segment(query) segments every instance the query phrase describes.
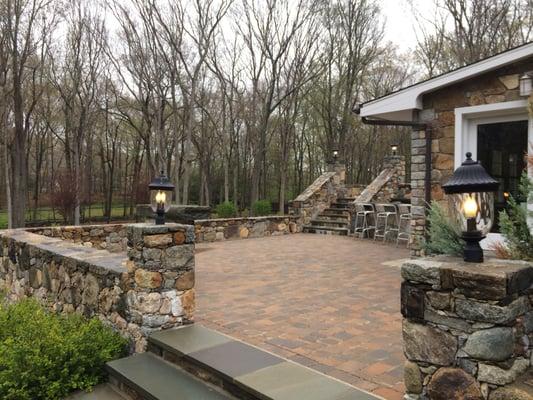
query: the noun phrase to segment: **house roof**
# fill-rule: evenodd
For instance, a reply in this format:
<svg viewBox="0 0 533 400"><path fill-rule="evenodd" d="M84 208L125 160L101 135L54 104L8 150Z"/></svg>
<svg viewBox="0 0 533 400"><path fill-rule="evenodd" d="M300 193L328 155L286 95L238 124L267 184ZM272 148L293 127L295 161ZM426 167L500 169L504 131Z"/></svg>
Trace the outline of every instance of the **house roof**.
<svg viewBox="0 0 533 400"><path fill-rule="evenodd" d="M426 94L442 88L471 78L496 69L512 64L529 57L533 56L533 41L468 65L459 68L424 81L422 81L389 94L373 100L368 101L360 105L359 113L363 117L391 120L404 121L412 121L413 111L422 109L422 96Z"/></svg>

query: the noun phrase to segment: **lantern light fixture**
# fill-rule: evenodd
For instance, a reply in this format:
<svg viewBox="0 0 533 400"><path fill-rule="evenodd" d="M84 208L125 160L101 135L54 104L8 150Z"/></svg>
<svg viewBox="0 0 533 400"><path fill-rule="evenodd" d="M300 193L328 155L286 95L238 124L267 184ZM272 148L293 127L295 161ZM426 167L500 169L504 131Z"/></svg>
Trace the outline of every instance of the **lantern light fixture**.
<svg viewBox="0 0 533 400"><path fill-rule="evenodd" d="M533 70L532 72L528 72L523 74L519 79L519 86L520 96L525 97L530 96L533 92Z"/></svg>
<svg viewBox="0 0 533 400"><path fill-rule="evenodd" d="M165 215L170 208L172 196L175 186L170 181L168 177L161 171L160 175L152 180L153 181L149 184L151 208L155 214L155 225L163 225L165 222Z"/></svg>
<svg viewBox="0 0 533 400"><path fill-rule="evenodd" d="M335 149L336 150L333 150L332 154L333 156L333 160L334 164L337 164L338 159L339 151Z"/></svg>
<svg viewBox="0 0 533 400"><path fill-rule="evenodd" d="M462 238L466 242L463 257L465 262L483 263L483 252L479 243L484 238L492 226L494 210L494 192L498 190L499 182L490 176L480 163L472 159L472 154L468 152L465 160L460 167L456 169L452 176L442 187L450 202L451 207L456 213L455 217L460 221L463 228Z"/></svg>
<svg viewBox="0 0 533 400"><path fill-rule="evenodd" d="M394 156L398 155L398 148L399 148L398 144L395 143L390 145L392 155Z"/></svg>

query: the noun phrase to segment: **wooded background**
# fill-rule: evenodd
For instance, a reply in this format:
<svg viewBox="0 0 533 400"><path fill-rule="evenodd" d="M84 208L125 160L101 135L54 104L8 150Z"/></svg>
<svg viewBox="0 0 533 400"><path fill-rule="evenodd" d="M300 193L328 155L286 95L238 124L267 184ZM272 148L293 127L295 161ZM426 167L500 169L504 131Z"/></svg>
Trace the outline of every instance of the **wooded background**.
<svg viewBox="0 0 533 400"><path fill-rule="evenodd" d="M231 200L242 210L261 198L282 205L293 198L322 172L334 149L338 149L350 183L366 183L376 176L391 143L399 143L401 153L408 156L410 135L408 129L364 126L352 111L356 104L385 94L418 80L453 69L531 40L533 0L435 0L438 12L429 20L412 10L418 21L418 44L415 51L402 55L392 43L385 41L382 11L388 1L364 0L27 0L0 0L0 184L0 207L9 226L22 227L27 219L42 219L43 213L76 225L93 213L107 219L132 216L135 204L148 201L147 183L163 169L176 185L174 203L212 205Z"/></svg>

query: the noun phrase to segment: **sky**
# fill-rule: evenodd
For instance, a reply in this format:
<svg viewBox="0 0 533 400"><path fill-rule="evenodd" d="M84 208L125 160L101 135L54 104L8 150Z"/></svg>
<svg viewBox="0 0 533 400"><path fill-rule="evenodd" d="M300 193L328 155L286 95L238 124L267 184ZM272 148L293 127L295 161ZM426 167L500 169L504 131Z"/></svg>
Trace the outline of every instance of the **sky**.
<svg viewBox="0 0 533 400"><path fill-rule="evenodd" d="M382 8L382 12L386 19L385 30L385 38L398 45L400 50L405 51L416 48L416 32L417 22L413 14L412 7L414 6L416 9L424 18L431 19L435 12L434 2L430 0L381 0Z"/></svg>

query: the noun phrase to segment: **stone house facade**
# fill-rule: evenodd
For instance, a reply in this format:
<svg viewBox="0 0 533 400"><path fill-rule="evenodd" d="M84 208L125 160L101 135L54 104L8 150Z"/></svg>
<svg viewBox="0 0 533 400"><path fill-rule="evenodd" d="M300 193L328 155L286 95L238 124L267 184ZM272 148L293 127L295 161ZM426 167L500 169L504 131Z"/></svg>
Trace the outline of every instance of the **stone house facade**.
<svg viewBox="0 0 533 400"><path fill-rule="evenodd" d="M466 151L472 152L474 159L481 159L484 166L508 169L505 165L508 160L499 160L499 165L492 156L486 166L483 158L488 158L487 153L493 153L502 157L502 151L508 146L507 142L491 142L483 132L496 133L498 129L513 130L513 126L500 124L523 123L521 134L524 150L531 152L530 143L533 137L533 119L528 98L520 95L519 78L526 73L533 71L533 42L409 87L384 97L362 104L357 111L363 118L363 122L372 123L376 120L387 121L392 125L411 124L413 128L411 135L411 191L412 214L410 247L414 256L422 256L426 225L426 205L431 201L446 202L441 185L445 183L464 159ZM516 177L504 177L502 185L509 180L516 186Z"/></svg>

